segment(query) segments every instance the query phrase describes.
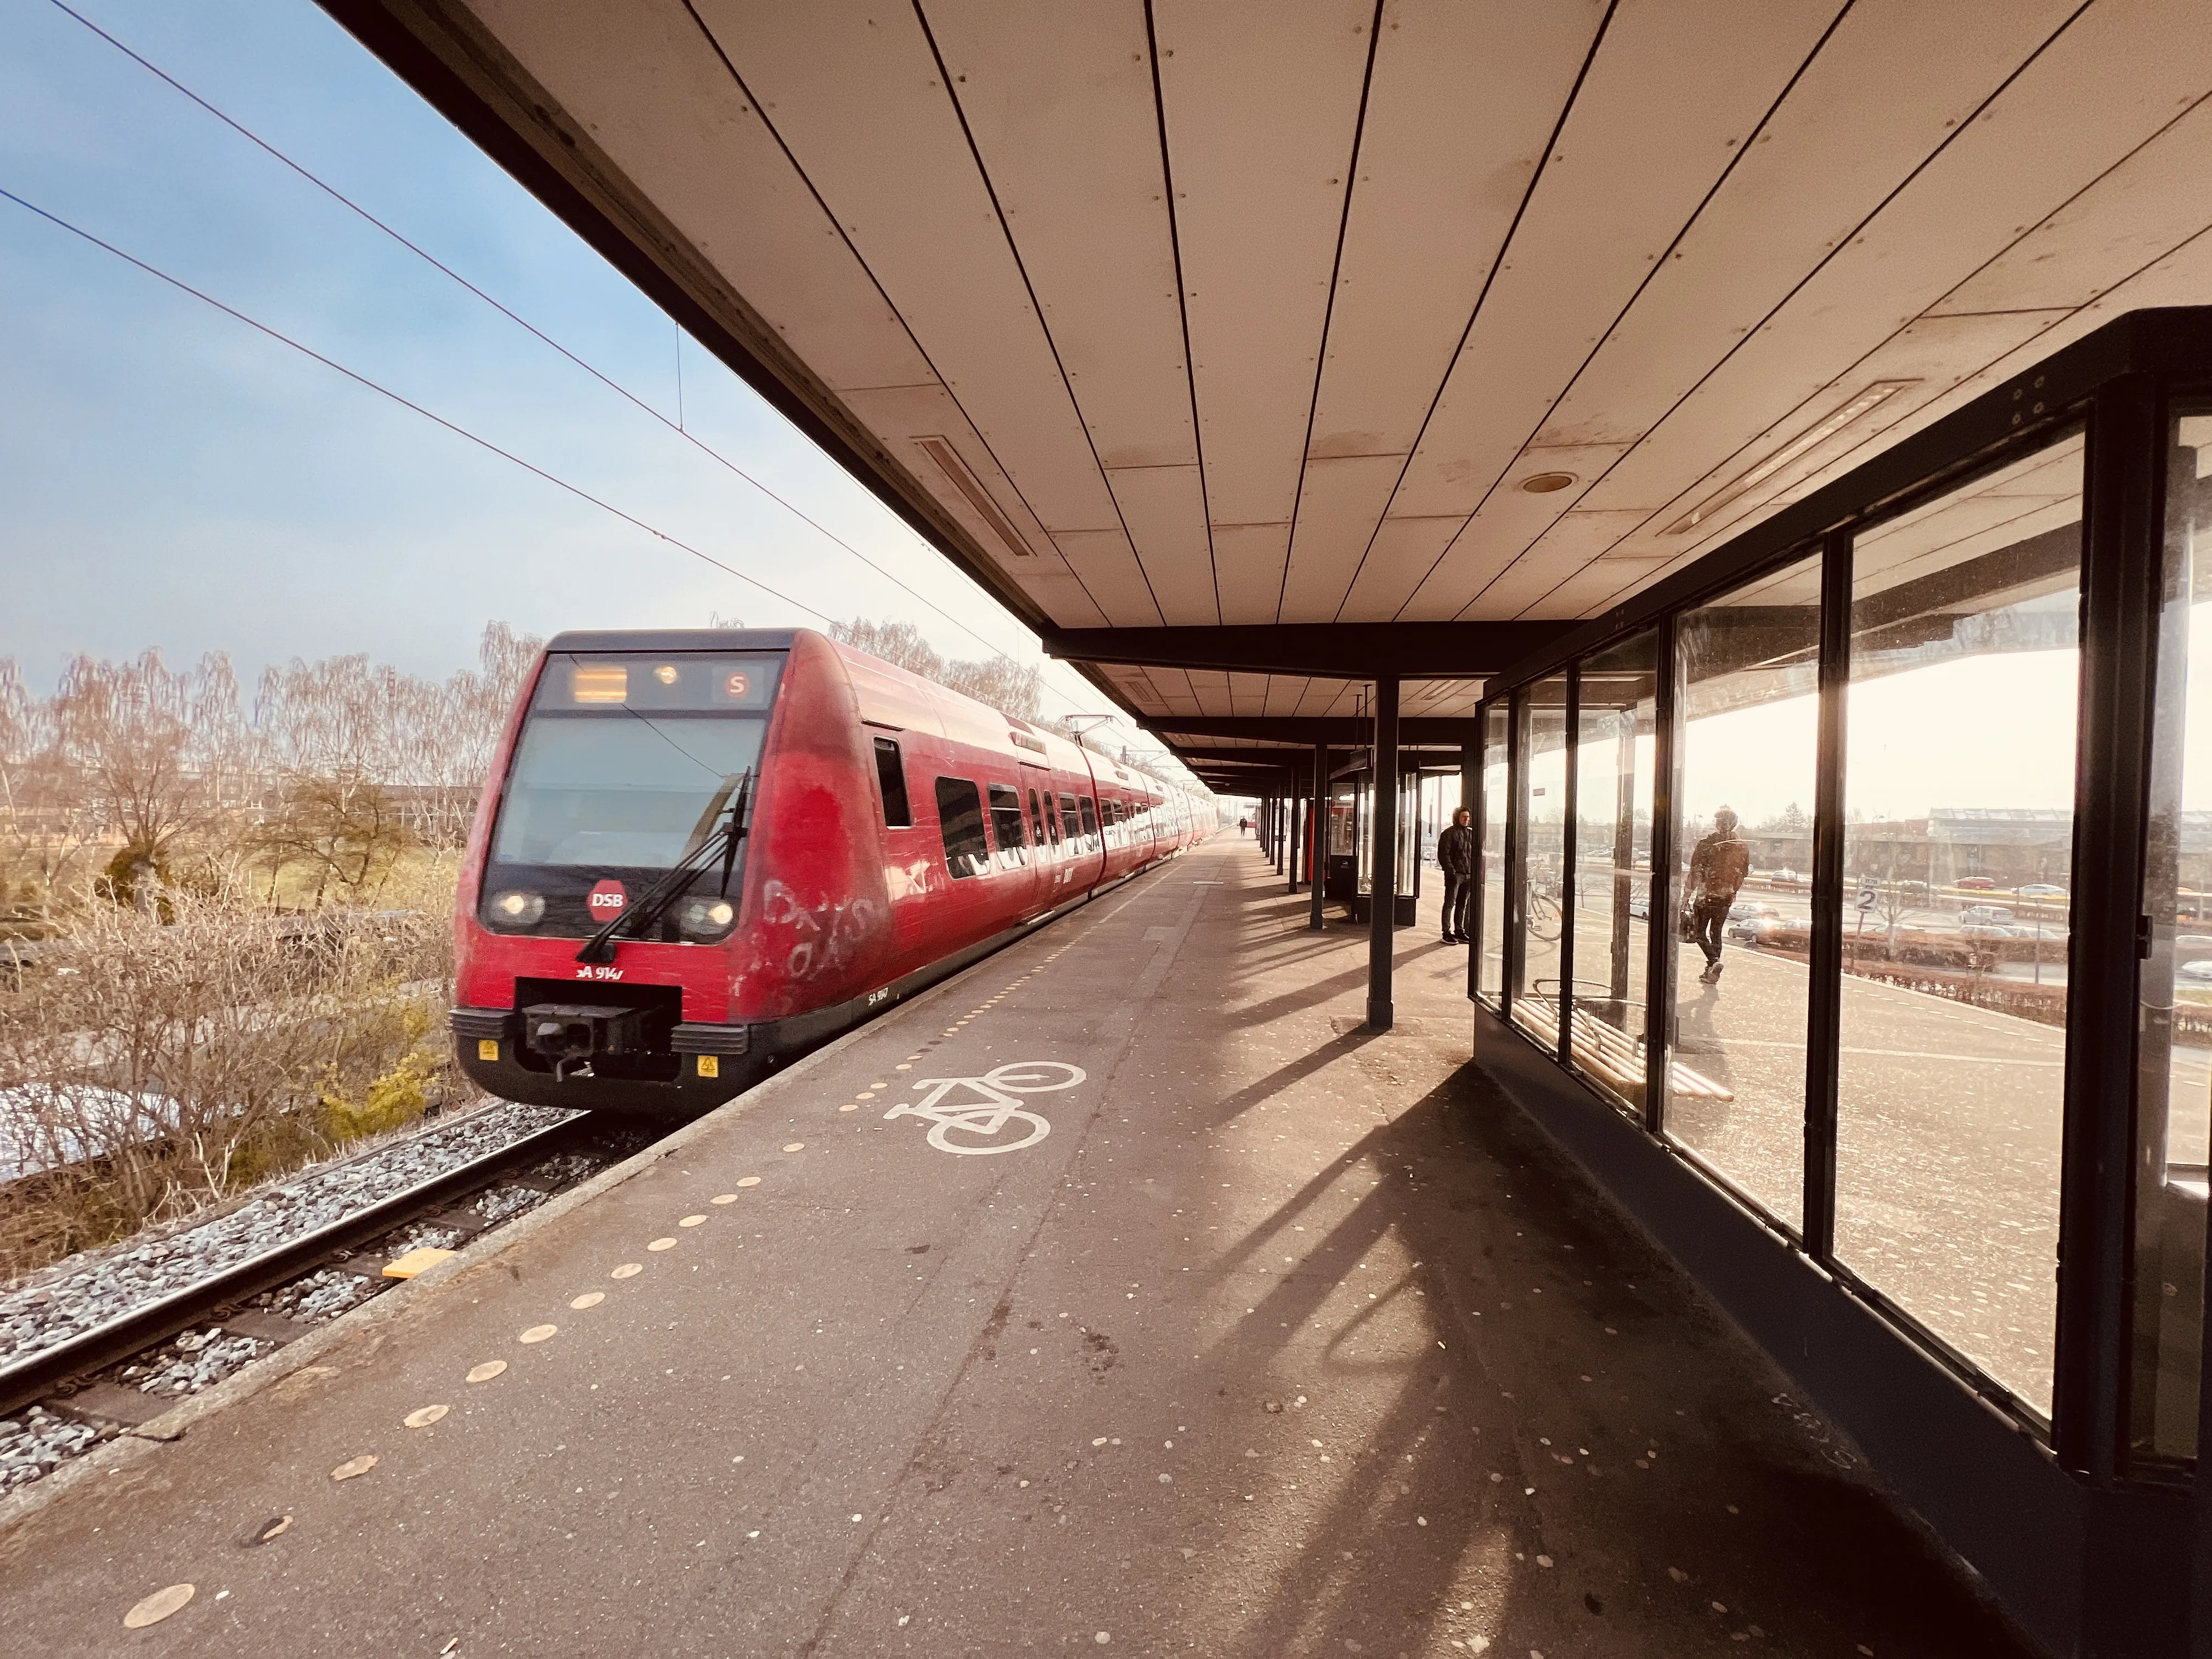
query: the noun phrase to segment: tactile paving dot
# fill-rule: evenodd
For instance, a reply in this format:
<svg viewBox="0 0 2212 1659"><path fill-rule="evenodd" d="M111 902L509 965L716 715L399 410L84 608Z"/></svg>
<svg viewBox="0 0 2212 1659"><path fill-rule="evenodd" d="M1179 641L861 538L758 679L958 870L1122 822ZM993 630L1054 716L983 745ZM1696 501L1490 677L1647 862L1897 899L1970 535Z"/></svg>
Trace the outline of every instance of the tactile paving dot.
<svg viewBox="0 0 2212 1659"><path fill-rule="evenodd" d="M331 1471L330 1479L334 1481L345 1481L364 1474L377 1465L379 1459L374 1454L364 1454L345 1462Z"/></svg>
<svg viewBox="0 0 2212 1659"><path fill-rule="evenodd" d="M643 1264L630 1262L619 1265L611 1272L610 1277L617 1279L625 1279L643 1272Z"/></svg>
<svg viewBox="0 0 2212 1659"><path fill-rule="evenodd" d="M647 1247L649 1251L660 1252L674 1248L678 1242L674 1237L665 1237L650 1242Z"/></svg>
<svg viewBox="0 0 2212 1659"><path fill-rule="evenodd" d="M542 1324L527 1328L520 1334L518 1340L524 1345L532 1345L547 1340L557 1333L557 1327L551 1324Z"/></svg>
<svg viewBox="0 0 2212 1659"><path fill-rule="evenodd" d="M857 1103L842 1104L837 1109L842 1113L856 1111L860 1108Z"/></svg>
<svg viewBox="0 0 2212 1659"><path fill-rule="evenodd" d="M782 1151L787 1153L794 1153L804 1150L805 1143L802 1142L793 1142L783 1145Z"/></svg>
<svg viewBox="0 0 2212 1659"><path fill-rule="evenodd" d="M448 1413L449 1407L441 1403L422 1407L407 1414L402 1420L404 1426L410 1429L418 1429L430 1426L443 1419Z"/></svg>
<svg viewBox="0 0 2212 1659"><path fill-rule="evenodd" d="M757 1176L750 1176L738 1180L735 1184L741 1188L748 1188L760 1184L762 1178Z"/></svg>
<svg viewBox="0 0 2212 1659"><path fill-rule="evenodd" d="M498 1377L508 1368L506 1360L492 1360L477 1364L466 1373L465 1381L471 1383L479 1383Z"/></svg>
<svg viewBox="0 0 2212 1659"><path fill-rule="evenodd" d="M703 1224L708 1218L704 1213L696 1213L679 1218L679 1226L689 1228Z"/></svg>
<svg viewBox="0 0 2212 1659"><path fill-rule="evenodd" d="M719 1194L710 1200L712 1204L718 1206L726 1205L737 1201L738 1194L733 1193Z"/></svg>
<svg viewBox="0 0 2212 1659"><path fill-rule="evenodd" d="M595 1291L580 1295L572 1300L568 1305L573 1310L583 1310L594 1307L605 1299L605 1292Z"/></svg>

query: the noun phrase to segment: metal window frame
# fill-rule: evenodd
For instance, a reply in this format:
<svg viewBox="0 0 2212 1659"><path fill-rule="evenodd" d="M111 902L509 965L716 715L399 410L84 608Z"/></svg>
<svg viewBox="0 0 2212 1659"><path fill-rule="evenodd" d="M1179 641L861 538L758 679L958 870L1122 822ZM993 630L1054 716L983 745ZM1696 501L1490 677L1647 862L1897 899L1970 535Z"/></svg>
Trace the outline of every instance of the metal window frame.
<svg viewBox="0 0 2212 1659"><path fill-rule="evenodd" d="M1516 690L1506 702L1507 763L1504 863L1498 1015L1510 1030L1520 1030L1512 1018L1512 1005L1521 965L1522 904L1520 899L1523 885L1526 748L1524 730L1528 701L1525 691Z"/></svg>
<svg viewBox="0 0 2212 1659"><path fill-rule="evenodd" d="M1565 768L1560 880L1561 933L1559 957L1559 982L1556 1027L1558 1036L1555 1057L1563 1066L1572 1068L1571 1035L1575 958L1578 828L1581 659L1566 670L1563 742Z"/></svg>
<svg viewBox="0 0 2212 1659"><path fill-rule="evenodd" d="M2144 872L2168 424L2177 400L2200 397L2212 379L2212 307L2136 312L2105 325L1741 533L1675 574L1497 676L1477 717L1501 701L1509 709L1505 965L1498 1012L1507 1030L1519 942L1527 689L1552 674L1568 672L1571 701L1588 656L1644 628L1656 628L1659 674L1646 969L1647 1089L1642 1129L1662 1139L1672 1021L1680 669L1675 619L1686 611L1817 550L1823 559L1802 1233L1780 1229L1817 1268L2100 1489L2135 1485L2126 1459L2137 1079L2137 933ZM2073 890L2078 924L2070 939L2056 1379L2050 1423L1834 1259L1838 1042L1850 550L1855 536L2052 441L2069 424L2086 431L2080 695L2078 712ZM1699 1160L1662 1139L1676 1158L1702 1170ZM1578 723L1570 719L1570 782Z"/></svg>

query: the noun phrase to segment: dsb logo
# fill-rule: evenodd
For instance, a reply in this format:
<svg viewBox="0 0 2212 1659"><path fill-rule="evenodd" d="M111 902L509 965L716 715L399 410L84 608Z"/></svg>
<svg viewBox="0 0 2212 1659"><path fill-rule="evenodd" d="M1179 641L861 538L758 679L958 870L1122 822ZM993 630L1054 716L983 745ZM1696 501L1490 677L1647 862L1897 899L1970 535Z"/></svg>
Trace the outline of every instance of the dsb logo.
<svg viewBox="0 0 2212 1659"><path fill-rule="evenodd" d="M590 914L598 918L608 918L619 915L627 906L627 893L623 884L617 880L607 879L599 883L590 891L587 897L587 907Z"/></svg>

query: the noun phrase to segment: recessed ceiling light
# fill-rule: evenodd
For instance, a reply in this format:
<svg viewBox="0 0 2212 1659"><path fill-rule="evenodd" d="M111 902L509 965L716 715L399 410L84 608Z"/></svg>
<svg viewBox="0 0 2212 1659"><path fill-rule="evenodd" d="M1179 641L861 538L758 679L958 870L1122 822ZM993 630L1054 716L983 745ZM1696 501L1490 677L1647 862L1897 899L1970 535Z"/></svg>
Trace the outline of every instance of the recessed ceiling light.
<svg viewBox="0 0 2212 1659"><path fill-rule="evenodd" d="M1577 481L1574 474L1562 471L1547 471L1532 475L1521 482L1519 487L1523 492L1535 494L1552 493L1569 487Z"/></svg>
<svg viewBox="0 0 2212 1659"><path fill-rule="evenodd" d="M1907 386L1917 384L1916 380L1892 380L1874 383L1763 459L1662 532L1668 536L1692 531L1718 511Z"/></svg>

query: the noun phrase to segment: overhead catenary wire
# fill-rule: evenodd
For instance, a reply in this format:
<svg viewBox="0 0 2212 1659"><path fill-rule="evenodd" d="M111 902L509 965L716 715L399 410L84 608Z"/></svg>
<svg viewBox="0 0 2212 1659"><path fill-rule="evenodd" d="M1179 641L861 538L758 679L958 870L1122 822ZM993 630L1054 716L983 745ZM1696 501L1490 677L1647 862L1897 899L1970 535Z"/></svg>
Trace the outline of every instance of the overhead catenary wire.
<svg viewBox="0 0 2212 1659"><path fill-rule="evenodd" d="M1002 659L1020 665L1012 655L923 594L744 468L696 437L681 416L680 328L678 364L679 416L674 420L520 314L384 220L191 88L183 82L62 0L49 0L58 9L260 150L466 290L865 565ZM1040 672L1039 685L1074 707L1082 702L1048 684ZM818 618L824 614L803 605L799 607Z"/></svg>
<svg viewBox="0 0 2212 1659"><path fill-rule="evenodd" d="M571 495L828 624L835 618L696 547L410 399L402 394L5 188L0 187L1 198L288 347Z"/></svg>
<svg viewBox="0 0 2212 1659"><path fill-rule="evenodd" d="M0 198L203 303L586 502L830 626L839 620L783 592L428 409L387 386L8 189L0 186ZM1041 685L1072 704L1079 701L1041 682Z"/></svg>

